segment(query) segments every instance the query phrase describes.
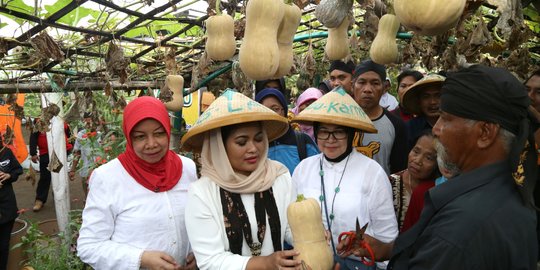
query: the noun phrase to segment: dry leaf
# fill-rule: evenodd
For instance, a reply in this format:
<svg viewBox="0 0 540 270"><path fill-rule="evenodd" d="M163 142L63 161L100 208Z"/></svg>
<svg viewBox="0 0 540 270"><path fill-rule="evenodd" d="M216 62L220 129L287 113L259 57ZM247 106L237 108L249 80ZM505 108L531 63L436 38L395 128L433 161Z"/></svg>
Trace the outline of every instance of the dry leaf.
<svg viewBox="0 0 540 270"><path fill-rule="evenodd" d="M36 51L36 56L43 59L52 59L60 62L65 59L64 54L61 49L59 45L44 31L37 35L31 39L30 38L30 43Z"/></svg>
<svg viewBox="0 0 540 270"><path fill-rule="evenodd" d="M375 14L373 9L371 8L367 8L365 13L364 16L364 27L363 36L365 36L370 42L371 43L375 37L377 33L378 29L379 17Z"/></svg>
<svg viewBox="0 0 540 270"><path fill-rule="evenodd" d="M32 165L30 165L28 171L25 175L24 179L27 181L31 181L32 186L35 186L37 175L35 170Z"/></svg>
<svg viewBox="0 0 540 270"><path fill-rule="evenodd" d="M235 20L234 23L234 35L236 39L236 40L240 40L243 38L245 30L246 22L245 16L239 20Z"/></svg>
<svg viewBox="0 0 540 270"><path fill-rule="evenodd" d="M530 57L528 49L525 47L521 48L513 51L508 58L504 61L500 63L500 66L509 70L515 73L520 80L523 81L528 77Z"/></svg>
<svg viewBox="0 0 540 270"><path fill-rule="evenodd" d="M7 53L8 49L8 42L4 39L6 38L0 38L0 59L4 57Z"/></svg>
<svg viewBox="0 0 540 270"><path fill-rule="evenodd" d="M169 102L173 100L173 93L170 89L168 85L165 83L164 83L160 90L160 92L158 98L159 99L164 103Z"/></svg>
<svg viewBox="0 0 540 270"><path fill-rule="evenodd" d="M59 173L63 166L63 165L59 159L55 151L53 150L50 161L48 165L47 169L52 172Z"/></svg>
<svg viewBox="0 0 540 270"><path fill-rule="evenodd" d="M72 104L63 117L64 121L68 123L76 121L81 119L81 116L79 112L79 107L80 99L78 94L76 94L74 102Z"/></svg>
<svg viewBox="0 0 540 270"><path fill-rule="evenodd" d="M12 129L8 124L6 127L6 130L3 136L3 143L6 145L12 145L13 143L14 138L14 134Z"/></svg>
<svg viewBox="0 0 540 270"><path fill-rule="evenodd" d="M122 84L126 82L127 78L127 69L129 62L124 56L123 49L119 47L113 42L111 41L107 52L105 60L107 67L107 72L111 75L116 75L120 77L119 82Z"/></svg>
<svg viewBox="0 0 540 270"><path fill-rule="evenodd" d="M308 0L294 0L293 2L301 9L302 9L310 3L310 1Z"/></svg>
<svg viewBox="0 0 540 270"><path fill-rule="evenodd" d="M503 39L508 40L510 37L514 27L520 27L523 23L523 17L521 4L521 0L488 0L487 3L497 6L497 11L500 15L496 26L501 32Z"/></svg>
<svg viewBox="0 0 540 270"><path fill-rule="evenodd" d="M178 68L176 60L176 47L170 47L167 54L165 55L164 59L166 70L167 70L169 75L174 75L178 74Z"/></svg>
<svg viewBox="0 0 540 270"><path fill-rule="evenodd" d="M239 92L249 97L253 97L253 93L252 84L251 82L243 72L240 67L238 60L234 60L232 64L231 74L232 78L231 78L233 83L235 87L238 91ZM220 94L218 93L214 93L214 95L218 96Z"/></svg>
<svg viewBox="0 0 540 270"><path fill-rule="evenodd" d="M24 110L24 108L16 103L12 103L14 104L10 105L9 110L13 112L15 117L22 120L23 119L25 115Z"/></svg>

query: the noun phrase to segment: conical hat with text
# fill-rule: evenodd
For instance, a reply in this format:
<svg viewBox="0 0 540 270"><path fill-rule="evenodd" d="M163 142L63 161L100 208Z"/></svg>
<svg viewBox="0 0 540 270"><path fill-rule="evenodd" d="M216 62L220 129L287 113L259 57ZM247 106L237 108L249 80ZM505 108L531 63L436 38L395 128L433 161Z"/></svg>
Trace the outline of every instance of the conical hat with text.
<svg viewBox="0 0 540 270"><path fill-rule="evenodd" d="M263 125L263 127L267 134L269 141L275 140L287 132L289 125L287 118L281 116L270 109L259 103L238 92L228 89L210 105L204 113L200 115L196 122L182 138L181 143L184 150L197 152L201 150L204 138L204 134L208 131L226 126L250 122L255 122L260 121Z"/></svg>
<svg viewBox="0 0 540 270"><path fill-rule="evenodd" d="M340 87L326 94L304 109L303 111L293 118L293 122L319 122L338 125L355 128L368 133L376 133L377 131L369 117L355 101L343 88Z"/></svg>

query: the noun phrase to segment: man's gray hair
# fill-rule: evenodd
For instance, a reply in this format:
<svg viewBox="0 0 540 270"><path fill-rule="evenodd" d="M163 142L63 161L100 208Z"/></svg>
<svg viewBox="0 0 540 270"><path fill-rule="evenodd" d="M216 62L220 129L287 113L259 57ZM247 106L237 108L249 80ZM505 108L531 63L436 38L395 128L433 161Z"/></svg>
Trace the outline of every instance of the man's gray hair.
<svg viewBox="0 0 540 270"><path fill-rule="evenodd" d="M516 135L509 131L505 129L501 126L498 135L501 140L503 144L503 147L506 153L509 153L511 149L512 144L515 140ZM467 119L466 123L472 126L473 125L478 122L477 120Z"/></svg>

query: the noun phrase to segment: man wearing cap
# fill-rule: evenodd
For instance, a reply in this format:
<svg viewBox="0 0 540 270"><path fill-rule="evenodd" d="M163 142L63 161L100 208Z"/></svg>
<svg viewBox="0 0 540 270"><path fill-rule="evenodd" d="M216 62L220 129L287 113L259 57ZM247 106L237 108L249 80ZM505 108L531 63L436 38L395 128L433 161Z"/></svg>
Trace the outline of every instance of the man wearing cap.
<svg viewBox="0 0 540 270"><path fill-rule="evenodd" d="M408 135L408 149L412 149L418 136L426 129L432 129L439 117L440 111L440 103L441 87L446 77L436 74L430 74L416 82L404 92L402 102L407 111L417 115L417 116L406 123Z"/></svg>
<svg viewBox="0 0 540 270"><path fill-rule="evenodd" d="M389 269L536 269L538 243L536 239L536 214L533 208L532 191L537 180L536 154L528 112L530 101L523 85L505 69L476 65L449 74L442 87L441 100L441 116L433 128L434 134L438 140L438 150L447 168L451 168L456 176L445 183L433 188L426 194L424 210L418 223L408 231L398 237L394 244ZM368 240L383 259L386 249L393 245ZM365 250L359 249L355 253L364 254Z"/></svg>
<svg viewBox="0 0 540 270"><path fill-rule="evenodd" d="M343 87L347 93L352 94L352 78L355 65L352 61L344 62L339 60L332 61L329 69L330 85L332 89L331 90L339 86Z"/></svg>
<svg viewBox="0 0 540 270"><path fill-rule="evenodd" d="M405 125L402 120L382 107L379 103L384 90L384 84L386 77L386 72L385 67L376 63L371 60L366 60L357 66L354 72L353 87L353 96L358 105L362 108L369 117L375 126L378 132L373 134L369 134L361 132L357 133L353 141L353 145L358 151L375 160L380 164L388 175L404 170L407 166L407 135Z"/></svg>

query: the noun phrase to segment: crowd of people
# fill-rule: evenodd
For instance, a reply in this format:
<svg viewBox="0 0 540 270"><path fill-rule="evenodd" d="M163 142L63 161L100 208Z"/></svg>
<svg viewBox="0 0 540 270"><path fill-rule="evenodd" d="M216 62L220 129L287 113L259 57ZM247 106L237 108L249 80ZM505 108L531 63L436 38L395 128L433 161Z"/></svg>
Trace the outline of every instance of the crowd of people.
<svg viewBox="0 0 540 270"><path fill-rule="evenodd" d="M474 65L454 71L426 74L413 70L404 70L396 79L397 105L388 95L390 85L386 67L367 59L359 63L333 61L328 71L328 80L301 92L293 105L283 78L257 82L254 97L248 97L229 89L206 106L197 121L182 138L182 149L200 154L200 172L192 160L169 150L171 127L168 112L162 102L152 97L137 97L124 110L122 128L127 141L125 150L119 157L90 172L78 170L88 184L88 193L76 250L82 261L97 269L306 269L317 268L300 260L288 222L287 207L300 195L317 200L328 243L339 269L536 269L539 252L538 222L539 188L535 188L538 177L540 130L540 69L522 83L505 69ZM0 193L13 194L11 184L21 172L12 160L6 170L0 158ZM13 223L15 207L11 203L8 211L0 210L0 240ZM48 199L43 193L51 172L39 181L34 210L39 210ZM341 238L343 232L358 232L357 221L365 228L362 245L350 245L354 237ZM82 135L93 130L89 119L73 150L84 163L85 147L81 145ZM39 159L47 165L48 152L37 133L33 140L39 149ZM0 156L11 161L9 149L3 149ZM38 159L36 147L31 145L32 158Z"/></svg>

